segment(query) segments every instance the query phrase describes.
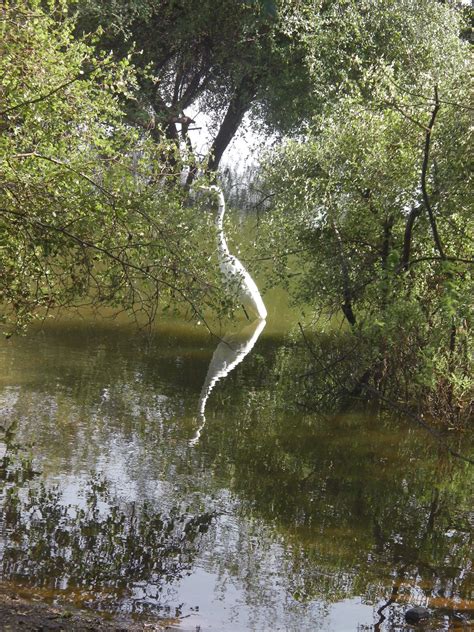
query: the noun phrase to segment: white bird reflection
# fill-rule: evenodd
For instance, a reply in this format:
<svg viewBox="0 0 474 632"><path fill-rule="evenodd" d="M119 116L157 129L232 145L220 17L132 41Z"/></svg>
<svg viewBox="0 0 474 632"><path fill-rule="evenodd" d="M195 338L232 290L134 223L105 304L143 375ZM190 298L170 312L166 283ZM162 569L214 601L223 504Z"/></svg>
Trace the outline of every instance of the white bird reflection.
<svg viewBox="0 0 474 632"><path fill-rule="evenodd" d="M245 357L252 349L264 328L266 324L265 320L257 319L237 332L233 332L224 336L216 348L210 362L205 380L201 390L199 402L199 415L201 423L195 435L190 441L191 446L196 445L200 437L206 422L205 411L207 401L216 383L228 375Z"/></svg>

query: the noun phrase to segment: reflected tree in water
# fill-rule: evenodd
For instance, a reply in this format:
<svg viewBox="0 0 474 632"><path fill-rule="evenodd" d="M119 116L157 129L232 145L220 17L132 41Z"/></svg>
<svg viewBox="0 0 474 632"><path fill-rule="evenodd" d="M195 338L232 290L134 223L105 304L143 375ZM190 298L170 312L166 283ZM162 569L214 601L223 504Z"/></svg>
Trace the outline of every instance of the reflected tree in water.
<svg viewBox="0 0 474 632"><path fill-rule="evenodd" d="M0 527L0 536L2 541L1 572L3 579L42 588L59 590L70 599L96 608L140 612L146 609L164 609L161 590L189 573L196 553L213 522L214 515L209 512L191 513L184 505L161 511L146 502L127 502L116 496L106 479L97 477L87 481L82 491L82 503L68 504L65 499L63 488L40 485L28 458L18 452L8 451L4 458L0 474L0 483L3 520Z"/></svg>
<svg viewBox="0 0 474 632"><path fill-rule="evenodd" d="M252 407L238 407L245 412L232 430L220 424L213 427L211 436L204 439L214 471L231 471L230 488L245 504L245 511L255 518L254 527L258 531L258 523L274 524L276 541L282 541L289 554L286 560L287 591L297 602L310 604L315 599L330 603L361 595L375 606L374 622L395 626L402 623L404 610L411 604L420 603L434 609L439 620L454 621L458 615L466 618L473 614L471 569L472 519L469 505L472 471L470 465L452 458L422 431L380 412L364 410L328 417L296 413L298 393L294 380L287 375L288 384L282 384L282 368L277 362L268 387L255 392ZM238 559L246 559L245 543L241 541ZM249 569L242 565L236 573L245 575ZM256 533L254 539L265 542L264 535Z"/></svg>
<svg viewBox="0 0 474 632"><path fill-rule="evenodd" d="M213 392L208 425L195 448L188 447L197 399L211 351L203 354L199 342L186 340L178 364L175 349L144 350L140 358L101 335L101 349L94 337L83 344L82 355L67 346L75 364L66 371L56 365L64 355L64 343L42 363L41 377L21 387L17 397L8 399L9 415L19 423L6 438L7 451L2 472L2 576L83 594L88 602L135 611L166 604L166 591L178 584L179 578L200 568L205 559L223 595L231 584L244 592L247 606L256 614L275 612L299 622L302 611L322 621L334 603L357 597L374 607L374 623L385 617L380 631L399 624L409 603L426 603L442 616L468 610L471 536L469 509L469 466L454 460L416 426L369 410L328 416L305 413L299 377L307 370L304 354L279 352L267 337L259 341L259 352L250 354ZM37 444L34 468L24 447L33 428ZM109 471L111 477L84 479L84 463L91 472ZM126 493L111 473L117 464L122 468ZM69 482L76 480L74 506L65 500ZM59 472L59 489L40 485L40 480L49 481ZM142 502L127 501L128 484L135 488ZM179 381L190 378L192 367L197 375L187 386ZM37 405L41 398L50 407L41 413ZM163 492L153 495L149 488L163 484ZM39 478L34 474L39 465L46 470ZM200 365L188 349L197 349ZM321 374L321 390L329 376Z"/></svg>

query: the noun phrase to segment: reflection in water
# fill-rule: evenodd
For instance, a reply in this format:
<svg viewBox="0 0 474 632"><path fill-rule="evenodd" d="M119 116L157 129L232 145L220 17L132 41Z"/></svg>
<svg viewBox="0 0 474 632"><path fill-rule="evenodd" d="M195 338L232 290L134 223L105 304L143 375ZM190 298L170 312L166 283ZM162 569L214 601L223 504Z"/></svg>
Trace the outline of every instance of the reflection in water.
<svg viewBox="0 0 474 632"><path fill-rule="evenodd" d="M195 435L190 441L191 447L197 443L206 422L205 411L207 401L216 383L227 376L248 354L251 351L265 326L266 321L258 319L245 326L239 331L226 334L216 348L211 359L205 380L202 387L199 402L199 414L201 423Z"/></svg>
<svg viewBox="0 0 474 632"><path fill-rule="evenodd" d="M88 325L64 331L57 327L40 335L0 344L0 580L25 583L31 589L103 610L183 616L182 630L241 632L337 632L361 629L387 632L403 628L404 610L419 603L433 610L432 629L447 630L457 617L472 617L472 519L469 490L469 466L449 458L420 429L388 416L354 412L326 418L292 407L281 382L288 367L282 339L262 333L258 346L212 394L223 403L215 410L224 423L209 423L194 449L188 445L196 425L196 403L201 390L200 409L205 415L206 400L217 378L236 365L240 350L256 338L259 322L250 326L223 350L213 350L204 331L167 329L150 344L119 329L109 332ZM285 345L293 359L289 385L306 369L296 364L294 343Z"/></svg>

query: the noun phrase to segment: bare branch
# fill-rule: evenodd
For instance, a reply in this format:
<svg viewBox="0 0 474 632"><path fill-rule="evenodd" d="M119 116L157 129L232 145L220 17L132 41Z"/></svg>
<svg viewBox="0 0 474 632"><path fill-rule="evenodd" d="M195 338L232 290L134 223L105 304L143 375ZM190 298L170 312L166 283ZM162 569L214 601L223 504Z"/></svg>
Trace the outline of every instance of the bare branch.
<svg viewBox="0 0 474 632"><path fill-rule="evenodd" d="M431 204L427 189L427 176L429 164L429 157L431 144L432 132L440 105L438 97L438 93L437 86L435 86L434 95L435 93L435 105L433 109L428 127L426 131L421 176L421 187L424 204L428 213L433 236L436 246L441 258L445 260L445 255L438 231L436 221Z"/></svg>
<svg viewBox="0 0 474 632"><path fill-rule="evenodd" d="M390 101L383 101L383 104L394 109L398 112L405 118L421 129L426 132L427 131L427 127L406 113L399 105L394 102Z"/></svg>
<svg viewBox="0 0 474 632"><path fill-rule="evenodd" d="M442 99L441 101L436 95L434 100L426 95L408 90L397 83L389 76L385 75L389 82L401 91L407 94L421 99L425 101L431 102L448 105L471 111L474 111L474 107L470 106L457 102Z"/></svg>

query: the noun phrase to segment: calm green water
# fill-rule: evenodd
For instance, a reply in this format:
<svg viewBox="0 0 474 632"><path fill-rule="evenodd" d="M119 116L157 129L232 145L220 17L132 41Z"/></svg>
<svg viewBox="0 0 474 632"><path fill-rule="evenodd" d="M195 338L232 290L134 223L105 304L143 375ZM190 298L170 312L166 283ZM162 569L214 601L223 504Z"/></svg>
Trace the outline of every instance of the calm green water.
<svg viewBox="0 0 474 632"><path fill-rule="evenodd" d="M302 411L280 397L275 362L285 342L276 307L260 337L255 325L219 344L201 328L174 322L163 323L150 340L119 324L87 321L56 324L22 338L1 342L0 429L0 579L26 586L42 597L111 612L179 618L179 629L208 631L326 631L403 629L403 614L411 604L431 607L436 630L449 629L472 616L472 581L470 555L472 524L469 466L448 457L425 432L403 420L357 412L329 418Z"/></svg>

